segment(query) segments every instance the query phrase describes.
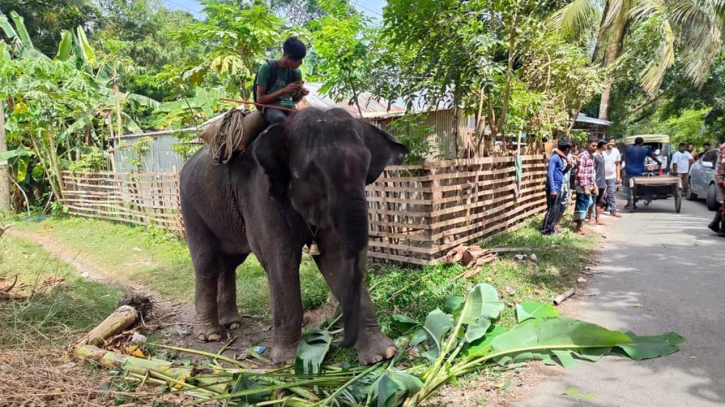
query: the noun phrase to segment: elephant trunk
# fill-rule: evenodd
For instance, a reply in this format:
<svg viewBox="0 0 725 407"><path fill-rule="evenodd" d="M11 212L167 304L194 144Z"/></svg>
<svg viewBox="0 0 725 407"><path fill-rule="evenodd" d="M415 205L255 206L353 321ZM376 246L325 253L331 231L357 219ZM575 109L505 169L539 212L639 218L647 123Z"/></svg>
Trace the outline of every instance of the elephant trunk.
<svg viewBox="0 0 725 407"><path fill-rule="evenodd" d="M335 217L335 225L343 247L343 260L341 274L341 300L343 309L344 337L340 346L351 347L356 344L359 333L361 313L361 296L367 250L369 232L367 203L364 197L357 199L347 199L340 208Z"/></svg>

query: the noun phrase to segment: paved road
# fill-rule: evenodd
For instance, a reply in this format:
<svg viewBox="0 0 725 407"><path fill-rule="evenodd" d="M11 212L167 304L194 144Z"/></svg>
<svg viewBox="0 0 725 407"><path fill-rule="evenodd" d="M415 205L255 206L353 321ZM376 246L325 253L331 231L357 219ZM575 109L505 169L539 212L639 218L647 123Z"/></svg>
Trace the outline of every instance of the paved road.
<svg viewBox="0 0 725 407"><path fill-rule="evenodd" d="M611 329L630 330L638 334L657 334L672 330L684 336L687 340L678 353L662 358L638 362L616 357L608 357L596 363L582 363L579 368L568 370L558 367L543 367L544 378L527 393L517 407L586 406L673 406L725 406L725 239L719 238L706 228L714 213L707 210L702 202L683 202L682 211L679 215L674 212L673 200L656 201L633 214L625 213L624 217L606 228L601 264L593 270L603 273L596 275L587 291L591 296L582 295L564 307L566 315L602 325ZM576 387L583 393L594 393L594 401L584 401L561 395L568 387Z"/></svg>

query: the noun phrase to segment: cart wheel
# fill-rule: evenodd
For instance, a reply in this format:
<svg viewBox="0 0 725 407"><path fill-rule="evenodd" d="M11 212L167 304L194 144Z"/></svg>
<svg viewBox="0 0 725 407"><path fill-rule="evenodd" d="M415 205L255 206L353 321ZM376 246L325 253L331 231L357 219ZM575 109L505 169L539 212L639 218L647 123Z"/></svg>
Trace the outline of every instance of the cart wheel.
<svg viewBox="0 0 725 407"><path fill-rule="evenodd" d="M681 209L682 199L680 194L675 194L675 207L676 213L680 213Z"/></svg>
<svg viewBox="0 0 725 407"><path fill-rule="evenodd" d="M645 200L644 203L645 206L648 206L649 205L651 201L649 200Z"/></svg>

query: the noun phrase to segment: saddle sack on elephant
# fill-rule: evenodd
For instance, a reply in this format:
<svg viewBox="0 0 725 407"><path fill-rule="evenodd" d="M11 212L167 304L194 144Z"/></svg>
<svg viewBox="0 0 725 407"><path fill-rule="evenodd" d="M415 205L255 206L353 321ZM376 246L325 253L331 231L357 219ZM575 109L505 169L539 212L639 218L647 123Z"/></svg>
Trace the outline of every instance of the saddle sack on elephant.
<svg viewBox="0 0 725 407"><path fill-rule="evenodd" d="M235 108L227 112L221 119L216 121L203 130L199 137L209 146L209 153L214 164L227 163L232 159L235 151L242 152L251 144L253 140L263 132L266 126L262 112L257 110L251 111L246 111Z"/></svg>

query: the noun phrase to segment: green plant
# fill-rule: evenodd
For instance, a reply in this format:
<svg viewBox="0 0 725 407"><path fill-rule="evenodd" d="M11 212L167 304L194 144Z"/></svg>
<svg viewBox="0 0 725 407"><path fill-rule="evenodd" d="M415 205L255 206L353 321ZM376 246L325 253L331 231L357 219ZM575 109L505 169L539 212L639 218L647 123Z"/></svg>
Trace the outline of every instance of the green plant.
<svg viewBox="0 0 725 407"><path fill-rule="evenodd" d="M576 366L575 358L594 362L611 353L616 353L634 360L640 360L668 355L677 351L684 338L671 331L662 335L644 337L608 329L582 321L559 317L557 310L549 304L530 302L519 304L516 309L518 324L508 330L495 324L505 306L492 286L478 283L464 297L452 296L447 299L443 310L437 309L429 313L423 322L401 315L394 316L395 327L406 334L396 342L400 352L392 359L367 367L336 367L323 364L334 335L324 328L310 330L304 334L298 346L295 365L264 371L249 372L239 361L216 354L158 344L154 346L210 358L204 365L215 374L195 375L192 367L169 368L168 362L110 355L112 360L126 367L128 381L138 381L151 377L167 385L176 385L198 399L193 405L215 401L256 403L277 402L301 407L360 406L411 407L421 405L443 385L461 376L497 365L504 366L536 359L551 364L556 360L567 369ZM416 365L405 359L407 350L428 345L423 355L427 361ZM275 390L286 389L291 395L280 398L273 395ZM219 360L232 364L231 368L222 366Z"/></svg>
<svg viewBox="0 0 725 407"><path fill-rule="evenodd" d="M420 164L425 162L435 150L435 146L431 139L435 126L426 124L426 114L407 114L399 118L393 119L389 125L389 131L393 134L404 144L408 147L409 153L405 160L405 164Z"/></svg>
<svg viewBox="0 0 725 407"><path fill-rule="evenodd" d="M72 172L97 172L106 170L108 165L108 153L101 151L91 151L91 152L83 155L78 159L69 164L68 169Z"/></svg>

